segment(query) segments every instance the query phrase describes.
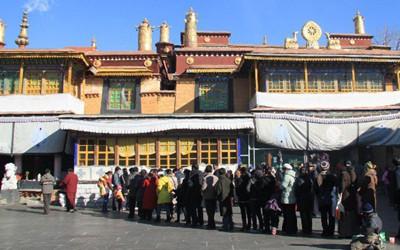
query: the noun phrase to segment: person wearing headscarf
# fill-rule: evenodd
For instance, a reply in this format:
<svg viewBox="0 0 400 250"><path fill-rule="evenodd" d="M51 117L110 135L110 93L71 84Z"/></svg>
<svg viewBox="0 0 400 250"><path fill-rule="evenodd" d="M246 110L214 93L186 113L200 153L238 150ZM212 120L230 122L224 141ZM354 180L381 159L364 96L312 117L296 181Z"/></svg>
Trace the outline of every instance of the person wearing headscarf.
<svg viewBox="0 0 400 250"><path fill-rule="evenodd" d="M361 186L359 192L361 196L362 204L364 205L368 203L372 205L375 212L376 210L376 189L378 182L377 174L375 170L375 167L370 160L365 165L365 171L362 176L363 176L363 180L361 182Z"/></svg>
<svg viewBox="0 0 400 250"><path fill-rule="evenodd" d="M355 171L351 161L346 161L345 166L342 168L340 178L340 183L338 187L338 191L342 198L341 202L345 210L343 218L338 221L339 226L338 229L339 236L342 238L350 238L354 235L357 235L359 232L359 217L357 209L357 179Z"/></svg>
<svg viewBox="0 0 400 250"><path fill-rule="evenodd" d="M284 175L283 180L280 185L280 189L282 190L281 200L284 220L283 222L282 231L287 234L291 235L292 234L296 234L298 229L297 226L297 220L295 211L296 201L295 190L296 174L291 165L286 162L283 166Z"/></svg>

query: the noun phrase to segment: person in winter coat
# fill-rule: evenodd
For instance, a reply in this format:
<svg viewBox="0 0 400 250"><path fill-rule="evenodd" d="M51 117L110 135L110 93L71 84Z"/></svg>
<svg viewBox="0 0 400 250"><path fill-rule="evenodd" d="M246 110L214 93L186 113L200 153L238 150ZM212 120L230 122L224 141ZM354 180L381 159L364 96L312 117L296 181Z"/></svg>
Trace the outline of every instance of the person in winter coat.
<svg viewBox="0 0 400 250"><path fill-rule="evenodd" d="M321 222L323 230L322 237L331 237L334 235L335 227L335 218L332 213L332 193L337 181L335 175L330 172L330 163L324 160L321 164L321 172L317 175L316 191L318 203L318 207L321 215Z"/></svg>
<svg viewBox="0 0 400 250"><path fill-rule="evenodd" d="M188 193L189 191L190 207L190 211L192 226L194 227L203 226L204 222L203 215L203 209L201 204L202 202L202 192L201 190L203 182L203 174L199 169L198 165L194 164L193 166L192 164L192 170L188 184L189 188Z"/></svg>
<svg viewBox="0 0 400 250"><path fill-rule="evenodd" d="M399 158L395 158L392 160L392 164L396 167L396 187L396 200L398 215L398 220L400 223L400 160ZM396 238L400 239L400 225L398 231Z"/></svg>
<svg viewBox="0 0 400 250"><path fill-rule="evenodd" d="M396 198L396 166L392 165L390 165L382 176L382 181L384 182L385 186L386 193L388 197L389 201L389 206L394 206Z"/></svg>
<svg viewBox="0 0 400 250"><path fill-rule="evenodd" d="M108 212L108 207L107 209L110 194L113 189L112 184L112 179L111 181L112 176L112 172L111 171L107 171L104 175L100 177L98 182L98 186L100 189L100 196L104 198L103 199L102 212L104 213Z"/></svg>
<svg viewBox="0 0 400 250"><path fill-rule="evenodd" d="M278 227L279 219L279 213L277 214L272 212L272 207L267 208L268 202L275 197L272 197L276 190L276 184L274 175L271 167L265 165L265 172L264 177L259 181L261 182L256 183L257 189L261 190L259 194L262 206L264 223L264 228L263 233L272 233L276 234L276 228Z"/></svg>
<svg viewBox="0 0 400 250"><path fill-rule="evenodd" d="M50 169L45 169L45 173L41 178L40 182L42 186L42 190L44 206L44 213L45 215L49 214L49 208L52 195L55 181L54 177L52 176L50 172L51 172Z"/></svg>
<svg viewBox="0 0 400 250"><path fill-rule="evenodd" d="M152 214L153 210L157 208L157 188L158 180L155 172L151 171L148 176L143 182L144 193L142 207L144 216L146 220L150 221L152 217Z"/></svg>
<svg viewBox="0 0 400 250"><path fill-rule="evenodd" d="M191 172L189 169L185 169L184 172L185 177L184 178L182 182L182 194L181 192L182 200L182 205L184 210L185 220L185 224L186 226L191 224L190 204L190 200L189 183Z"/></svg>
<svg viewBox="0 0 400 250"><path fill-rule="evenodd" d="M174 205L176 202L176 193L178 186L179 183L177 178L172 170L173 169L168 169L165 171L167 176L169 177L173 187L171 194L172 199L170 204L168 205L170 206L171 218L175 217L174 216Z"/></svg>
<svg viewBox="0 0 400 250"><path fill-rule="evenodd" d="M158 174L159 178L157 186L157 213L156 222L160 222L161 209L164 208L166 211L167 219L166 217L166 222L170 222L171 221L171 217L170 204L172 200L171 193L174 189L170 179L163 171L159 171Z"/></svg>
<svg viewBox="0 0 400 250"><path fill-rule="evenodd" d="M128 210L128 204L127 200L129 184L129 174L127 168L123 168L122 170L123 174L121 176L122 192L124 196L125 201L123 205L123 208L126 210Z"/></svg>
<svg viewBox="0 0 400 250"><path fill-rule="evenodd" d="M309 172L307 168L303 166L299 170L299 176L295 192L296 192L297 208L300 213L301 219L302 229L302 233L308 235L312 234L312 216L314 204L313 196L314 192L314 184Z"/></svg>
<svg viewBox="0 0 400 250"><path fill-rule="evenodd" d="M284 175L283 180L280 185L280 189L282 190L281 202L282 206L284 220L283 222L282 231L288 234L296 234L298 229L297 228L297 220L295 211L296 201L295 190L296 174L291 165L286 162L283 166Z"/></svg>
<svg viewBox="0 0 400 250"><path fill-rule="evenodd" d="M249 197L249 193L247 190L247 186L250 180L251 176L248 171L249 170L245 167L241 167L241 168L237 170L236 174L235 183L236 194L238 199L239 208L240 208L242 222L242 226L241 231L246 231L250 230L251 226L251 214Z"/></svg>
<svg viewBox="0 0 400 250"><path fill-rule="evenodd" d="M131 180L129 190L130 188L130 193L134 194L134 199L136 204L132 204L133 209L130 213L131 217L128 216L128 218L134 218L134 210L136 205L138 208L138 214L140 219L144 219L144 215L142 207L144 194L145 188L144 190L143 184L147 171L143 169L144 170L141 170L139 174L138 174Z"/></svg>
<svg viewBox="0 0 400 250"><path fill-rule="evenodd" d="M66 194L67 200L67 211L72 212L76 211L75 205L75 201L77 189L78 181L78 176L74 173L72 169L70 169L72 168L68 169L68 173L65 177L63 181L58 185L63 186L64 186L64 190Z"/></svg>
<svg viewBox="0 0 400 250"><path fill-rule="evenodd" d="M377 213L374 213L373 205L366 203L363 207L362 212L362 216L363 214L362 220L361 233L363 236L358 237L351 242L351 250L374 249L381 249L382 243L379 238L379 234L382 229L382 222Z"/></svg>
<svg viewBox="0 0 400 250"><path fill-rule="evenodd" d="M205 169L205 174L202 186L202 191L203 197L205 204L208 220L207 229L214 229L216 228L214 216L215 216L216 206L216 196L214 190L214 188L218 180L218 178L217 177L213 175L212 170L213 172L213 168L211 165L207 165Z"/></svg>
<svg viewBox="0 0 400 250"><path fill-rule="evenodd" d="M345 166L342 168L340 180L340 184L338 187L338 191L342 198L341 202L345 210L345 214L344 219L340 219L338 222L339 225L338 230L339 236L342 238L349 238L359 233L359 217L357 209L357 179L355 171L352 165L351 161L346 161Z"/></svg>
<svg viewBox="0 0 400 250"><path fill-rule="evenodd" d="M233 220L232 218L233 212L232 208L233 190L234 188L232 180L228 177L226 175L226 170L222 168L221 168L219 172L220 173L220 177L215 187L217 198L220 203L220 211L222 218L223 216L222 225L222 230L225 231L233 230L234 226Z"/></svg>
<svg viewBox="0 0 400 250"><path fill-rule="evenodd" d="M378 179L377 174L375 170L375 166L373 165L371 161L370 161L365 164L365 171L363 174L363 179L361 182L361 186L359 192L361 196L362 204L364 205L368 203L372 205L374 209L375 212L376 210L376 188L378 183Z"/></svg>
<svg viewBox="0 0 400 250"><path fill-rule="evenodd" d="M112 178L113 190L114 192L120 189L122 190L121 173L121 169L120 167L116 167ZM122 207L122 200L120 199L116 199L115 195L114 197L113 195L112 206L113 211L120 211Z"/></svg>
<svg viewBox="0 0 400 250"><path fill-rule="evenodd" d="M263 220L261 211L262 207L262 203L260 198L261 188L260 182L262 182L263 176L264 175L261 169L257 168L257 169L253 171L252 176L249 181L247 187L247 191L249 194L250 208L252 220L252 228L251 232L257 232L257 220L258 218L259 225L259 229L262 230L263 228Z"/></svg>
<svg viewBox="0 0 400 250"><path fill-rule="evenodd" d="M137 167L129 168L130 174L128 178L129 181L128 190L129 188L128 197L129 214L128 217L130 219L134 219L135 210L136 204L136 195L137 191L138 183L136 176L138 176L138 169Z"/></svg>

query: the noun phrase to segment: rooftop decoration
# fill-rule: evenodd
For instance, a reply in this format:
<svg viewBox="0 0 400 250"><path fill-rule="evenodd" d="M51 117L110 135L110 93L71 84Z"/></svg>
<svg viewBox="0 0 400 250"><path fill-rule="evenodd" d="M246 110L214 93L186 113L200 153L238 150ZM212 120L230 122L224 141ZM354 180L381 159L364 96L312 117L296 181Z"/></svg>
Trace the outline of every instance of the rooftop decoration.
<svg viewBox="0 0 400 250"><path fill-rule="evenodd" d="M147 20L146 17L139 26L134 26L139 30L138 39L138 50L141 51L152 51L152 31L153 31L155 27L150 25Z"/></svg>
<svg viewBox="0 0 400 250"><path fill-rule="evenodd" d="M354 23L355 27L355 33L358 34L365 34L364 17L360 15L360 13L361 12L357 11L357 16L353 18Z"/></svg>
<svg viewBox="0 0 400 250"><path fill-rule="evenodd" d="M5 28L6 26L0 18L0 48L4 47L5 43L4 42L5 32Z"/></svg>
<svg viewBox="0 0 400 250"><path fill-rule="evenodd" d="M185 33L184 46L187 47L191 47L195 48L198 47L197 32L197 22L198 22L197 18L197 14L193 12L193 8L191 6L189 13L186 13L185 26Z"/></svg>
<svg viewBox="0 0 400 250"><path fill-rule="evenodd" d="M306 48L309 49L319 49L319 44L318 42L321 37L322 33L322 31L319 25L312 21L308 21L303 27L302 30L302 34L303 38L307 41Z"/></svg>
<svg viewBox="0 0 400 250"><path fill-rule="evenodd" d="M293 32L293 38L286 38L285 41L284 48L287 49L298 49L299 47L297 39L297 35L298 31L294 31L296 32Z"/></svg>
<svg viewBox="0 0 400 250"><path fill-rule="evenodd" d="M95 50L97 50L97 46L95 36L93 36L91 44L91 47Z"/></svg>
<svg viewBox="0 0 400 250"><path fill-rule="evenodd" d="M27 29L29 26L30 25L26 22L28 21L27 17L27 13L26 10L23 14L23 17L21 25L20 23L21 29L21 30L17 40L14 42L21 48L25 48L25 46L29 45L29 43Z"/></svg>
<svg viewBox="0 0 400 250"><path fill-rule="evenodd" d="M340 40L338 39L331 39L330 34L326 32L325 34L327 38L327 49L341 49Z"/></svg>
<svg viewBox="0 0 400 250"><path fill-rule="evenodd" d="M268 44L267 41L266 35L264 35L263 45L267 45Z"/></svg>
<svg viewBox="0 0 400 250"><path fill-rule="evenodd" d="M170 27L167 23L165 20L161 26L159 26L160 30L160 41L158 42L163 43L169 43L169 31Z"/></svg>

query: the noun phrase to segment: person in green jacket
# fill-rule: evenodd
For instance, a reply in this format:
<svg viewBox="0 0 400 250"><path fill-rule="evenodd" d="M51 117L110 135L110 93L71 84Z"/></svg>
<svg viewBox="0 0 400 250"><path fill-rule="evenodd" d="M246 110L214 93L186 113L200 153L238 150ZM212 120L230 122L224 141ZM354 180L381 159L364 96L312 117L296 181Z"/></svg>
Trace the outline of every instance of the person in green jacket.
<svg viewBox="0 0 400 250"><path fill-rule="evenodd" d="M161 209L165 209L167 216L166 222L170 222L171 220L171 213L169 204L171 203L172 199L171 192L172 192L174 188L170 179L163 171L159 171L158 174L159 178L157 186L157 210L156 208L157 213L156 222L160 222L160 219Z"/></svg>

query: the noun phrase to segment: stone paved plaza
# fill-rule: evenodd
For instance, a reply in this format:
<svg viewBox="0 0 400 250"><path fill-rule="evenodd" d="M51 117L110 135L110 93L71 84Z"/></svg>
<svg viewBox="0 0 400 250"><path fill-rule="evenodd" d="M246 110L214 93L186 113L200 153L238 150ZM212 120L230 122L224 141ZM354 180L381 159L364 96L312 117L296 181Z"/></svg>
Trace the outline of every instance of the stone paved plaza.
<svg viewBox="0 0 400 250"><path fill-rule="evenodd" d="M313 220L314 236L305 238L301 236L291 237L279 235L275 236L255 233L243 233L238 230L241 226L240 222L239 207L234 207L235 232L209 231L201 228L195 229L173 222L167 224L163 221L158 224L149 224L126 220L127 212L119 214L112 212L104 215L95 209L82 209L74 214L68 213L60 207L53 207L49 216L42 215L42 208L37 206L16 205L8 206L2 205L0 209L0 249L194 249L309 249L344 249L348 246L349 240L329 239L320 238L321 228L319 218ZM395 235L398 224L395 211L386 205L386 198L382 197L379 203L380 214L383 220L385 232L389 235ZM387 249L400 249L400 245L391 245L387 243ZM221 217L216 214L217 221L221 222Z"/></svg>

